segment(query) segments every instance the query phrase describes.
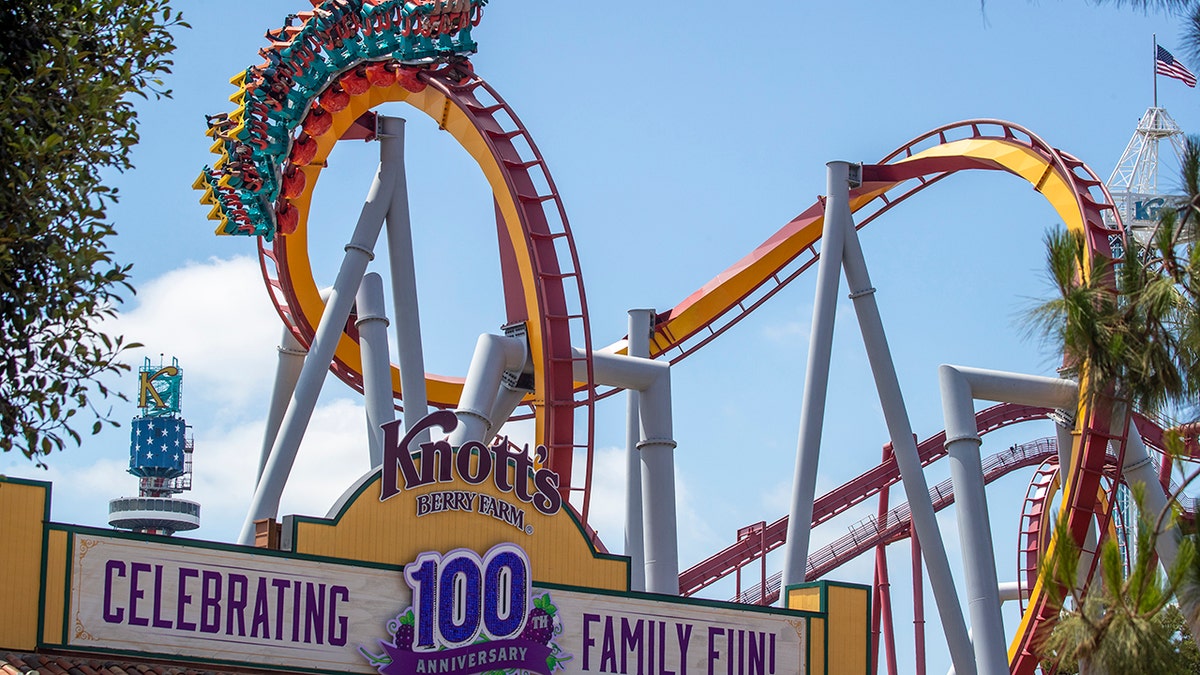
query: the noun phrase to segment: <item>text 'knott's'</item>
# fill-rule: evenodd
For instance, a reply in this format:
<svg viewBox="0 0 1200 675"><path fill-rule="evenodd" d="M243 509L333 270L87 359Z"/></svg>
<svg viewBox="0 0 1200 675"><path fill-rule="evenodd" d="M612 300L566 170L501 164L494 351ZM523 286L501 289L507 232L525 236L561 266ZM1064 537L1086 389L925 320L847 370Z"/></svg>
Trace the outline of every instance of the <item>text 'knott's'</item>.
<svg viewBox="0 0 1200 675"><path fill-rule="evenodd" d="M489 447L478 441L469 441L455 449L445 440L421 442L416 452L412 448L416 439L426 431L436 427L449 434L459 423L452 411L437 411L427 416L401 436L401 420L382 424L384 435L384 452L380 500L384 501L404 491L439 483L447 483L459 479L471 485L479 485L490 479L500 491L510 493L520 501L531 504L542 514L553 515L560 510L562 503L558 475L546 468L535 468L534 460L525 449L513 447L506 438L499 438ZM535 451L539 461L544 461L548 454L544 446L539 445ZM403 486L398 485L397 476L403 481Z"/></svg>

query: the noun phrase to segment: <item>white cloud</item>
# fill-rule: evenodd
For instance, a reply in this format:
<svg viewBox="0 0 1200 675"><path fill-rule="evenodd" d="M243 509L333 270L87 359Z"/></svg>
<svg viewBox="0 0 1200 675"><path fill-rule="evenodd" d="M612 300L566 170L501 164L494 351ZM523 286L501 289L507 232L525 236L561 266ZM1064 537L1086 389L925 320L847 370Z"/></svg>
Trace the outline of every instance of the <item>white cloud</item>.
<svg viewBox="0 0 1200 675"><path fill-rule="evenodd" d="M622 448L605 448L596 451L594 457L594 473L591 495L589 521L609 550L618 553L624 551L624 542L626 507L626 485L627 479L626 450Z"/></svg>
<svg viewBox="0 0 1200 675"><path fill-rule="evenodd" d="M283 327L263 288L258 262L246 256L192 263L143 284L136 307L118 317L118 330L147 346L142 352L177 357L185 371L184 415L193 424L196 444L192 492L182 496L202 503L202 526L195 536L228 541L237 537L253 492L271 390L277 363L276 350ZM279 514L323 515L344 489L368 468L366 430L362 404L346 399L327 400L345 393L337 381L329 377L321 404L313 412L282 498Z"/></svg>
<svg viewBox="0 0 1200 675"><path fill-rule="evenodd" d="M185 371L185 406L193 411L202 408L237 408L263 400L263 391L269 391L276 362L275 350L282 332L282 325L266 293L257 261L248 257L214 258L204 263L191 262L162 276L141 283L135 307L121 312L113 329L145 347L130 353L130 362L138 366L146 355L156 364L160 354L178 358Z"/></svg>
<svg viewBox="0 0 1200 675"><path fill-rule="evenodd" d="M0 474L6 474L42 481L52 482L52 503L51 516L54 521L106 526L108 500L124 495L115 494L119 486L130 484L134 479L126 473L127 462L100 458L86 465L70 462L54 460L63 457L61 453L50 460L45 470L34 469L30 463L23 458L9 457L5 459L6 466L0 468Z"/></svg>
<svg viewBox="0 0 1200 675"><path fill-rule="evenodd" d="M295 514L323 517L338 497L368 469L365 411L362 405L346 399L339 399L315 409L289 475L278 513L280 517ZM262 419L252 422L197 435L196 464L193 491L183 497L202 503L202 529L195 534L203 538L228 541L237 539L253 494L265 423Z"/></svg>
<svg viewBox="0 0 1200 675"><path fill-rule="evenodd" d="M282 500L280 513L324 516L337 498L370 468L364 406L357 402L343 399L321 408L314 413Z"/></svg>
<svg viewBox="0 0 1200 675"><path fill-rule="evenodd" d="M763 333L768 340L775 343L794 344L807 344L811 330L811 324L807 321L796 320L783 323L767 325L763 329Z"/></svg>
<svg viewBox="0 0 1200 675"><path fill-rule="evenodd" d="M177 358L184 370L183 416L191 426L196 443L192 491L179 496L202 504L201 528L185 535L220 541L236 540L253 492L282 326L264 291L258 263L248 256L189 263L162 276L141 282L136 304L122 313L105 329L146 345L126 356L135 369L146 355L157 365L160 353ZM364 410L357 396L348 400L340 383L329 377L322 399L313 413L284 494L279 514L323 515L340 494L364 472L368 466ZM83 448L69 449L50 458L48 471L35 470L26 460L5 456L0 472L54 482L54 520L106 527L108 499L137 494L137 479L127 473L128 441L127 415L137 414L129 403L113 413L123 426L85 439ZM133 375L126 374L114 387L129 392Z"/></svg>
<svg viewBox="0 0 1200 675"><path fill-rule="evenodd" d="M625 448L605 448L596 451L595 456L589 521L609 550L620 554L624 548L626 505L626 478L628 474ZM679 552L681 570L725 545L697 509L692 493L683 477L677 471L675 481Z"/></svg>

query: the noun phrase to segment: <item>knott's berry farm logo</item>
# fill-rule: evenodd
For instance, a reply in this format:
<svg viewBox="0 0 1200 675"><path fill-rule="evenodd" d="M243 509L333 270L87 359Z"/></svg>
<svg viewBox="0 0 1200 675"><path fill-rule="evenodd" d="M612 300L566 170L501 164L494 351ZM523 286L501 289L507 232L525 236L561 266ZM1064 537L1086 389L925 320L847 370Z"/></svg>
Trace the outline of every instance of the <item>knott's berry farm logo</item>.
<svg viewBox="0 0 1200 675"><path fill-rule="evenodd" d="M359 652L383 675L408 675L430 673L461 675L479 673L511 675L520 672L551 675L574 657L564 653L554 639L563 632L560 616L547 591L533 597L528 556L517 544L505 543L493 547L481 558L476 552L462 548L443 555L428 551L404 568L404 578L412 590L412 604L387 623L390 641L379 641L382 654L360 645Z"/></svg>
<svg viewBox="0 0 1200 675"><path fill-rule="evenodd" d="M405 490L454 481L456 477L470 485L480 485L490 479L499 491L511 494L522 503L531 504L539 512L548 516L556 514L562 506L558 475L543 466L548 454L545 447L539 445L532 458L526 449L514 447L502 436L489 447L477 441L469 441L455 449L445 440L422 442L415 453L411 447L424 432L436 427L449 434L459 423L452 411L437 411L425 417L401 437L399 420L384 424L384 453L380 500L385 501ZM418 516L447 511L464 511L488 515L531 535L534 527L525 523L524 509L487 494L461 490L422 493L416 497ZM403 482L403 489L398 484L397 473Z"/></svg>

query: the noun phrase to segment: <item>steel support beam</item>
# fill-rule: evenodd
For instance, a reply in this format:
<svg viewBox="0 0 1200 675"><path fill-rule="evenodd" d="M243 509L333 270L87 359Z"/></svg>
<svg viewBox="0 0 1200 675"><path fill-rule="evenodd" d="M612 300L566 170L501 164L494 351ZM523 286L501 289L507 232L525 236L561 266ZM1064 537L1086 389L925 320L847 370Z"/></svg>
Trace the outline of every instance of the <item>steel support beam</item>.
<svg viewBox="0 0 1200 675"><path fill-rule="evenodd" d="M639 409L640 405L640 392L633 387L626 390L627 399L626 440L626 491L625 544L624 552L631 560L630 584L633 591L646 591L644 519L643 510L641 456L638 445L642 439ZM650 354L650 341L654 311L649 309L636 309L628 311L628 353L629 357L649 359Z"/></svg>
<svg viewBox="0 0 1200 675"><path fill-rule="evenodd" d="M818 266L811 332L804 388L802 396L798 445L782 572L780 602L786 606L788 587L805 581L820 445L827 394L835 315L845 232L851 219L848 197L850 163L841 161L827 163L827 195Z"/></svg>
<svg viewBox="0 0 1200 675"><path fill-rule="evenodd" d="M397 342L397 356L400 374L405 429L413 429L417 422L428 414L427 396L413 245L411 220L404 162L401 156L387 213L386 225L388 254L395 319L395 331Z"/></svg>
<svg viewBox="0 0 1200 675"><path fill-rule="evenodd" d="M255 481L256 486L261 479L268 459L276 439L290 399L295 389L306 356L308 352L292 333L286 325L283 330L278 351L279 355L274 382Z"/></svg>
<svg viewBox="0 0 1200 675"><path fill-rule="evenodd" d="M844 250L844 267L851 298L854 306L893 450L909 502L913 529L920 536L931 587L952 660L959 675L971 675L976 672L969 637L917 447L881 318L862 250L853 222L849 221L846 228Z"/></svg>
<svg viewBox="0 0 1200 675"><path fill-rule="evenodd" d="M320 320L276 439L265 466L262 478L257 486L238 540L241 545L254 545L256 520L276 518L282 493L321 390L366 268L374 256L373 250L392 202L392 194L403 166L404 148L404 119L379 116L380 163L362 209Z"/></svg>
<svg viewBox="0 0 1200 675"><path fill-rule="evenodd" d="M526 363L527 348L524 339L488 334L482 334L478 339L467 375L458 407L455 411L459 423L449 436L450 446L457 447L469 441L483 442L494 424L490 416L495 406L504 371L520 371Z"/></svg>
<svg viewBox="0 0 1200 675"><path fill-rule="evenodd" d="M593 379L598 384L639 390L638 411L640 432L637 444L641 463L643 510L643 532L647 592L675 595L679 594L679 573L675 481L673 454L676 443L673 439L670 372L669 364L645 358L599 352L592 352ZM577 380L586 379L586 363L583 350L575 349L576 361L574 375Z"/></svg>
<svg viewBox="0 0 1200 675"><path fill-rule="evenodd" d="M968 603L974 640L974 653L979 675L1008 675L1009 667L995 562L980 453L981 441L975 422L974 400L979 399L1065 409L1076 404L1078 393L1077 383L1067 380L944 365L939 369L946 434L946 444L956 501L956 511L963 558ZM962 671L956 661L956 671Z"/></svg>
<svg viewBox="0 0 1200 675"><path fill-rule="evenodd" d="M357 297L357 317L356 323L360 337L364 397L368 435L369 465L372 469L381 466L383 459L383 436L382 425L395 419L395 412L388 345L387 329L389 324L386 314L382 278L376 273L368 273L363 278Z"/></svg>

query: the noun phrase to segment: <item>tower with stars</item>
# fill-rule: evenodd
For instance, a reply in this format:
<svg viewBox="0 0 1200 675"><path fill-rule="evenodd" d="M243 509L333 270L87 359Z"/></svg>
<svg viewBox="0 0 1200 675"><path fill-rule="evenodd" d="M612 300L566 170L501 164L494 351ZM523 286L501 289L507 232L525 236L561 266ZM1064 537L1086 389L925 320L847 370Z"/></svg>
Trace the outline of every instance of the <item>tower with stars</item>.
<svg viewBox="0 0 1200 675"><path fill-rule="evenodd" d="M164 365L162 361L155 367L147 357L139 371L138 405L142 413L131 421L131 434L129 472L139 478L139 495L110 500L109 522L113 527L151 534L171 535L176 532L196 529L199 525L200 504L174 496L191 489L193 443L190 429L181 415L182 371L176 358L172 358L171 365Z"/></svg>

